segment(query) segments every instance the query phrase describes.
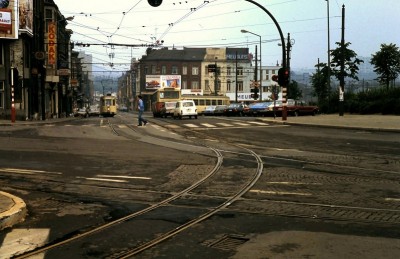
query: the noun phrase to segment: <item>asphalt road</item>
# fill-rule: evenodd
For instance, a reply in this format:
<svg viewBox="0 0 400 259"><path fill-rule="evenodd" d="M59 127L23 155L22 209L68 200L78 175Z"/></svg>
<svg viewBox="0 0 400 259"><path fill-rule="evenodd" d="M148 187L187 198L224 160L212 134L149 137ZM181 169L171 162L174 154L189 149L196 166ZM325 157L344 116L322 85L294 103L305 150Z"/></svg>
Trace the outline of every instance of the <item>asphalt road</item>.
<svg viewBox="0 0 400 259"><path fill-rule="evenodd" d="M261 156L264 166L262 177L241 199L213 217L141 254L139 258L201 258L207 257L229 258L302 258L306 257L325 258L398 258L400 254L400 212L399 207L400 153L398 133L319 128L262 123L251 118L200 118L196 120L151 119L147 127L137 128L133 114L123 114L113 119L90 118L49 126L25 126L0 129L0 163L2 168L17 168L16 173L0 172L0 183L7 191L24 199L28 206L28 216L26 221L1 233L2 248L13 243L10 238L20 239L13 251L24 251L77 234L119 218L145 207L179 190L205 174L217 161L215 154L205 147L216 148L231 156L230 148L233 144L252 150ZM241 167L233 160L226 165L226 177L215 190L214 196L193 194L179 204L171 204L163 211L132 221L130 227L99 238L97 243L80 242L67 252L58 250L47 253L43 258L102 258L120 244L123 248L141 237L148 236L150 229L156 229L156 235L194 213L207 207L223 197L235 174L245 174L251 160L240 157ZM115 124L120 136L110 129L108 122Z"/></svg>

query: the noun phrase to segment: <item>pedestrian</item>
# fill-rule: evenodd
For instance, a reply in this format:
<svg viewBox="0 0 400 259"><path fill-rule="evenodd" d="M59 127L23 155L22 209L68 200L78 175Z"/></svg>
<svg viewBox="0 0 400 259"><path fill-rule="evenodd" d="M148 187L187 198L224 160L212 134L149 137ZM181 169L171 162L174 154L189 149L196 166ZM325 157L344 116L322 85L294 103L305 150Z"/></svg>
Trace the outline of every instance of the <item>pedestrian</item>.
<svg viewBox="0 0 400 259"><path fill-rule="evenodd" d="M143 99L142 101L142 96L140 95L138 95L138 105L137 103L138 107L138 126L142 126L142 122L143 123L145 127L148 122L148 121L143 118L144 106Z"/></svg>

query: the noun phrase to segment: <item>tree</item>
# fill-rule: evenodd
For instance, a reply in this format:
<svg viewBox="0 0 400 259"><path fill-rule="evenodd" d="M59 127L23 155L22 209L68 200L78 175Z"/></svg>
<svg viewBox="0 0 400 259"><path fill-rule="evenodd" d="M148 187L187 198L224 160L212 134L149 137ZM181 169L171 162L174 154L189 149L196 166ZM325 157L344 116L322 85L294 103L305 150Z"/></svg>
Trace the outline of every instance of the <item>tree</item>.
<svg viewBox="0 0 400 259"><path fill-rule="evenodd" d="M298 99L302 98L302 92L300 88L298 87L298 83L294 80L290 82L287 87L287 98L290 99L298 100Z"/></svg>
<svg viewBox="0 0 400 259"><path fill-rule="evenodd" d="M344 61L344 75L343 73L344 78L349 77L358 81L359 80L357 75L359 69L359 65L365 61L357 58L356 52L348 48L352 44L348 42L344 44L344 52L342 57L342 50L340 42L336 42L337 48L331 51L331 55L332 59L331 64L331 74L334 75L340 82L341 74L341 62L343 57Z"/></svg>
<svg viewBox="0 0 400 259"><path fill-rule="evenodd" d="M330 88L328 85L328 67L326 63L318 63L318 64L314 66L318 69L317 70L311 77L311 83L314 89L314 95L317 96L319 105L322 106L328 103Z"/></svg>
<svg viewBox="0 0 400 259"><path fill-rule="evenodd" d="M374 65L374 71L379 75L377 79L381 83L385 85L388 90L391 81L396 79L399 75L400 71L400 51L398 47L394 44L381 44L381 50L372 55L371 64Z"/></svg>

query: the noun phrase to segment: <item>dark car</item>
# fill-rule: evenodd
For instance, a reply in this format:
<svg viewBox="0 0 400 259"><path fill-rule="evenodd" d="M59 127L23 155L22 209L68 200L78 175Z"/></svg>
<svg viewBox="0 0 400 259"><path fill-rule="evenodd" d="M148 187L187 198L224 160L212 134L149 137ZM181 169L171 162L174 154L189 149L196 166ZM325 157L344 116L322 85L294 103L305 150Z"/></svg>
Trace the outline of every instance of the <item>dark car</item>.
<svg viewBox="0 0 400 259"><path fill-rule="evenodd" d="M246 104L240 103L232 103L225 109L224 114L224 115L229 116L243 116L248 112L249 108Z"/></svg>
<svg viewBox="0 0 400 259"><path fill-rule="evenodd" d="M255 103L249 106L249 110L247 113L248 115L253 116L267 116L268 112L269 114L269 108L268 110L269 104L270 106L272 102L258 102L260 103Z"/></svg>
<svg viewBox="0 0 400 259"><path fill-rule="evenodd" d="M214 114L215 116L219 116L224 115L225 109L229 106L225 105L217 105L214 110Z"/></svg>
<svg viewBox="0 0 400 259"><path fill-rule="evenodd" d="M206 106L205 111L204 109L203 115L207 116L214 115L214 112L216 107L215 105L213 106Z"/></svg>

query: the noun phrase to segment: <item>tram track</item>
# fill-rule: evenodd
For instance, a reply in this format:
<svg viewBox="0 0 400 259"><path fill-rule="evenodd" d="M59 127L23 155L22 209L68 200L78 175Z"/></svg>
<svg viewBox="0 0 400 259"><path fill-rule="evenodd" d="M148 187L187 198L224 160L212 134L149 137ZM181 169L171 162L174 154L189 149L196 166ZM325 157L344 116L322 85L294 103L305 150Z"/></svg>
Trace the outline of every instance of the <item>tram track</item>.
<svg viewBox="0 0 400 259"><path fill-rule="evenodd" d="M177 193L175 193L168 198L147 207L146 208L100 226L66 239L45 246L24 254L20 255L14 258L28 258L38 254L46 253L60 249L62 250L75 242L90 242L95 234L101 233L105 231L109 231L114 227L119 227L123 224L146 214L162 208L168 206L174 207L173 202L185 196L192 195L201 195L215 196L215 192L225 180L227 175L236 172L230 168L245 161L249 162L249 157L253 157L254 171L250 176L246 173L247 176L241 178L241 182L237 182L238 178L235 178L234 190L230 190L229 193L219 197L220 204L215 206L214 201L212 206L204 208L198 211L204 211L193 217L193 216L186 222L177 226L170 230L162 233L158 233L152 238L145 242L140 242L132 248L122 250L122 252L107 255L106 258L127 258L142 252L158 244L163 241L176 235L188 228L203 221L224 209L240 198L244 194L255 184L261 175L263 170L263 163L261 158L254 152L246 148L240 147L234 147L242 151L233 154L229 152L224 155L224 151L214 148L206 147L214 152L217 161L213 169L203 178L193 183L187 188ZM108 121L110 128L114 134L128 138L136 139L137 138L121 132ZM218 174L222 174L222 178L218 180ZM196 194L196 189L201 189L200 192ZM128 125L134 132L136 130ZM179 204L176 208L182 207ZM206 184L206 188L201 186ZM210 186L217 183L214 187Z"/></svg>
<svg viewBox="0 0 400 259"><path fill-rule="evenodd" d="M352 184L387 184L397 179L398 172L391 170L378 170L351 165L333 163L333 161L325 162L298 158L267 155L261 155L239 144L228 143L220 138L217 143L210 143L205 138L203 133L189 130L183 133L186 137L195 136L201 136L197 138L190 138L190 142L207 147L214 153L218 160L214 168L216 172L208 175L176 195L182 195L175 198L171 197L147 208L107 224L112 224L102 229L89 231L76 236L76 238L45 250L36 250L35 254L63 247L73 243L103 232L112 229L113 225L122 225L133 220L141 221L145 217L154 217L154 213L157 209L164 210L168 208L177 209L185 214L185 209L196 210L196 216L174 225L171 229L155 232L145 237L129 242L134 245L127 246L111 253L105 253L105 258L128 258L141 253L151 248L214 215L228 208L231 212L299 218L307 218L318 220L344 221L354 223L371 223L398 227L400 222L400 207L395 205L372 206L380 203L370 204L371 206L340 204L335 200L323 202L312 202L305 199L286 199L281 197L289 197L293 191L293 186L286 187L276 186L277 183L288 182L304 186L311 181L322 185L331 184L342 184L346 181ZM228 160L241 162L235 165L253 160L257 161L258 169L253 168L260 174L253 174L253 179L246 178L246 182L241 185L242 190L238 189L228 195L213 193L217 188L209 187L211 179L215 179L217 173ZM307 173L296 175L291 172L283 172L273 175L279 179L273 179L261 184L257 183L260 178L265 162L270 169L270 160L274 160L273 167L287 167L289 162L295 169L306 171L313 167L315 171L326 172L321 176L310 177ZM108 121L111 130L117 135L137 141L141 132L136 127L126 126L136 134L131 135L119 130L113 122ZM331 196L330 191L321 192L313 190L312 184L306 188L313 195ZM199 207L197 203L190 203L191 198L204 205ZM212 202L214 206L203 204ZM330 169L333 175L328 175ZM375 171L380 174L374 176ZM277 198L276 193L282 195ZM29 256L16 258L29 258ZM161 216L158 220L164 220Z"/></svg>

